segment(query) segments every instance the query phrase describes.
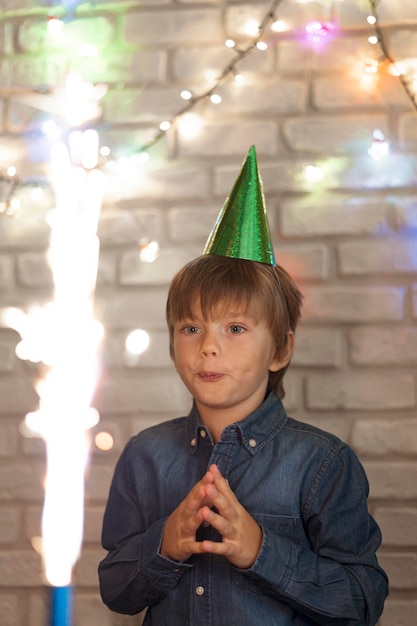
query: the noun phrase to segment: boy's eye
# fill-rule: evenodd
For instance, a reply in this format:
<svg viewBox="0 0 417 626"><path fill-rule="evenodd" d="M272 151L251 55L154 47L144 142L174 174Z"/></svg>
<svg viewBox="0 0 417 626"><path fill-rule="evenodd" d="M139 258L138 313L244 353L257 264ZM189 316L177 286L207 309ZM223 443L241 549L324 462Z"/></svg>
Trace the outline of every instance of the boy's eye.
<svg viewBox="0 0 417 626"><path fill-rule="evenodd" d="M196 334L200 331L199 330L197 326L190 325L183 327L183 331L187 334Z"/></svg>
<svg viewBox="0 0 417 626"><path fill-rule="evenodd" d="M245 330L246 329L242 326L237 324L233 324L235 325L230 326L230 332L233 334L239 334L244 332Z"/></svg>

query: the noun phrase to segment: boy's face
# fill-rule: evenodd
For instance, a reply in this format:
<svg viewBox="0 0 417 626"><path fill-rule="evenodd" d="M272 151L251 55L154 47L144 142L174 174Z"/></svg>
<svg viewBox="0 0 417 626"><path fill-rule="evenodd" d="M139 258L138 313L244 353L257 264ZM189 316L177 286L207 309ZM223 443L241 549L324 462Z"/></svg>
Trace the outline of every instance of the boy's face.
<svg viewBox="0 0 417 626"><path fill-rule="evenodd" d="M210 319L204 318L198 308L192 317L176 322L174 326L173 338L174 360L176 368L183 382L194 398L202 418L217 411L222 415L225 411L236 416L233 421L240 420L258 407L263 401L267 387L269 371L277 371L285 366L290 357L283 358L276 357L273 337L265 322L254 319L243 309L231 304L230 310L222 306Z"/></svg>

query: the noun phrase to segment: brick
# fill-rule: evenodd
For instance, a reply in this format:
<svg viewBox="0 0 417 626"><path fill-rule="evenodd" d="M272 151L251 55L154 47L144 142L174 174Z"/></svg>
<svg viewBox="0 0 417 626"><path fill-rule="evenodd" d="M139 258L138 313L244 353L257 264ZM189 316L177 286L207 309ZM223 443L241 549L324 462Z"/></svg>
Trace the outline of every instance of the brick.
<svg viewBox="0 0 417 626"><path fill-rule="evenodd" d="M404 327L385 328L385 327L378 328L364 327L355 328L350 330L348 335L349 347L349 352L352 363L362 365L415 365L417 361L417 328L404 326Z"/></svg>
<svg viewBox="0 0 417 626"><path fill-rule="evenodd" d="M25 588L39 585L42 580L42 576L41 557L33 550L29 550L25 551L21 550L15 550L7 552L3 550L0 553L0 577L3 587L20 587Z"/></svg>
<svg viewBox="0 0 417 626"><path fill-rule="evenodd" d="M161 331L153 330L148 332L150 339L149 347L142 354L134 355L127 353L125 346L128 331L123 333L108 333L104 340L102 361L105 367L109 368L122 367L127 367L141 370L149 368L153 369L170 367L172 365L169 354L169 339L167 330Z"/></svg>
<svg viewBox="0 0 417 626"><path fill-rule="evenodd" d="M61 36L57 38L53 36L48 32L47 23L45 17L41 19L27 19L23 21L18 30L18 44L20 49L26 52L37 53L48 50L50 55L53 50L65 50L69 47L75 47L78 53L84 41L100 49L104 49L111 44L114 38L114 27L111 21L102 16L95 16L90 18L79 17L75 20L66 22Z"/></svg>
<svg viewBox="0 0 417 626"><path fill-rule="evenodd" d="M200 204L189 207L172 207L167 214L168 235L171 242L182 244L192 242L197 242L201 244L202 249L215 222L219 213L221 206L220 202L218 207L214 208L203 206Z"/></svg>
<svg viewBox="0 0 417 626"><path fill-rule="evenodd" d="M178 201L181 197L181 201L200 199L204 201L210 193L208 172L200 167L186 166L180 167L152 169L144 170L142 176L138 174L137 164L132 169L131 176L121 191L120 186L120 172L114 171L107 172L106 177L105 201L109 203L124 200L133 200L137 201L137 197L143 200Z"/></svg>
<svg viewBox="0 0 417 626"><path fill-rule="evenodd" d="M267 16L271 5L267 2L260 2L255 5L252 3L240 3L236 6L229 6L226 15L226 29L229 36L234 37L238 37L242 40L250 40L247 27L248 22L260 24L263 19ZM283 3L278 9L277 16L293 27L299 27L300 21L305 23L311 20L322 20L325 13L321 4L315 1L306 3L301 8L298 3ZM269 40L270 35L264 38Z"/></svg>
<svg viewBox="0 0 417 626"><path fill-rule="evenodd" d="M177 49L173 56L173 68L174 76L185 85L186 81L191 82L188 86L195 96L199 96L207 91L210 87L214 86L227 65L233 63L236 59L235 51L224 47L223 42L221 46L190 47ZM262 75L269 75L275 71L274 54L270 49L263 51L255 50L245 58L239 61L236 69L246 78Z"/></svg>
<svg viewBox="0 0 417 626"><path fill-rule="evenodd" d="M0 594L0 614L2 617L2 626L20 626L21 623L19 617L19 604L21 600L17 594L13 593Z"/></svg>
<svg viewBox="0 0 417 626"><path fill-rule="evenodd" d="M338 88L335 90L335 81L333 77L318 79L314 81L313 88L313 101L317 109L324 112L342 110L348 106L352 111L356 108L363 110L364 107L386 106L407 106L409 101L407 96L396 78L389 76L383 79L375 77L373 83L364 87L358 78L346 79L338 83Z"/></svg>
<svg viewBox="0 0 417 626"><path fill-rule="evenodd" d="M152 262L146 262L141 260L138 249L127 252L121 256L119 271L119 281L120 285L132 286L133 285L164 285L169 284L174 274L195 257L186 250L179 251L173 248L162 247L156 259Z"/></svg>
<svg viewBox="0 0 417 626"><path fill-rule="evenodd" d="M417 270L417 261L416 244L415 239L404 239L400 240L386 239L377 240L359 241L341 243L338 248L339 267L342 275L358 275L381 274L408 273L415 273Z"/></svg>
<svg viewBox="0 0 417 626"><path fill-rule="evenodd" d="M392 546L417 547L417 510L414 508L390 508L378 507L375 512L375 518L380 526L383 538L384 546Z"/></svg>
<svg viewBox="0 0 417 626"><path fill-rule="evenodd" d="M170 119L183 107L184 103L180 96L180 89L173 87L154 87L156 88L138 89L128 89L109 91L103 103L104 113L107 118L111 118L114 123L143 122L161 122L166 119Z"/></svg>
<svg viewBox="0 0 417 626"><path fill-rule="evenodd" d="M17 334L13 331L6 330L2 332L0 329L0 372L4 373L11 372L15 370L16 362L15 347L19 340ZM1 260L0 263L1 266ZM1 327L1 321L0 324Z"/></svg>
<svg viewBox="0 0 417 626"><path fill-rule="evenodd" d="M405 113L399 117L399 134L400 146L402 150L415 151L417 146L417 121L414 114ZM416 158L412 157L411 156L413 164Z"/></svg>
<svg viewBox="0 0 417 626"><path fill-rule="evenodd" d="M342 38L337 37L326 42L326 54L311 54L311 48L305 45L300 45L300 41L282 40L277 42L278 60L279 73L286 75L303 74L307 71L312 71L318 76L323 72L332 72L343 71L345 76L347 66L357 75L363 74L363 67L364 61L369 55L369 44L366 37L361 33L356 36L347 34ZM338 81L342 88L345 81Z"/></svg>
<svg viewBox="0 0 417 626"><path fill-rule="evenodd" d="M395 409L411 409L416 407L416 393L413 375L397 373L378 373L370 372L364 373L352 371L345 373L334 373L312 374L307 376L306 383L307 405L309 409L318 410L366 410L373 411ZM388 388L390 393L385 393Z"/></svg>
<svg viewBox="0 0 417 626"><path fill-rule="evenodd" d="M417 419L410 419L380 420L376 421L363 419L356 422L353 428L352 437L353 444L360 454L365 454L377 456L382 456L391 454L404 455L412 455L417 456Z"/></svg>
<svg viewBox="0 0 417 626"><path fill-rule="evenodd" d="M294 279L297 282L301 282L319 280L324 280L329 277L330 267L330 260L328 247L317 243L286 246L279 242L274 248L275 252L275 257L278 264L283 266Z"/></svg>
<svg viewBox="0 0 417 626"><path fill-rule="evenodd" d="M408 590L417 590L417 554L391 553L381 553L379 556L379 560L383 568L386 572L390 581L390 588L392 592L397 589Z"/></svg>
<svg viewBox="0 0 417 626"><path fill-rule="evenodd" d="M223 35L221 25L221 13L217 8L179 10L175 11L165 9L161 11L131 11L124 16L124 30L123 35L126 43L136 45L139 40L142 45L159 45L176 43L180 44L186 40L188 43L211 44L223 41Z"/></svg>
<svg viewBox="0 0 417 626"><path fill-rule="evenodd" d="M19 515L18 507L0 507L0 535L2 544L13 544L18 542L20 532Z"/></svg>
<svg viewBox="0 0 417 626"><path fill-rule="evenodd" d="M278 140L277 135L277 124L273 121L264 121L260 122L243 120L238 125L233 122L229 124L210 123L205 124L198 136L192 140L181 137L178 143L180 157L190 157L196 156L205 157L211 156L218 158L227 156L242 159L242 155L246 154L250 146L250 137L256 138L256 146L259 154L275 155L277 151Z"/></svg>
<svg viewBox="0 0 417 626"><path fill-rule="evenodd" d="M10 413L24 414L37 408L39 401L38 397L34 389L28 380L15 376L6 378L7 377L0 378L0 396L2 400L0 408L0 414L12 414Z"/></svg>
<svg viewBox="0 0 417 626"><path fill-rule="evenodd" d="M417 203L416 198L412 196L408 197L403 197L393 196L390 200L394 215L394 227L398 230L403 232L412 234L417 228Z"/></svg>
<svg viewBox="0 0 417 626"><path fill-rule="evenodd" d="M281 226L283 234L287 236L313 236L318 234L327 235L341 234L346 235L361 235L373 233L376 229L385 225L387 221L387 206L379 200L374 200L367 197L360 198L336 194L306 196L293 200L285 200L282 204L282 211Z"/></svg>
<svg viewBox="0 0 417 626"><path fill-rule="evenodd" d="M92 594L76 593L74 600L74 626L83 626L96 624L100 624L100 626L115 626L114 616L103 603L98 593ZM123 623L124 624L133 624L132 618L124 618ZM137 617L136 615L134 623L140 625L141 621L137 622ZM119 620L118 624L122 624Z"/></svg>
<svg viewBox="0 0 417 626"><path fill-rule="evenodd" d="M25 501L32 500L42 500L44 496L43 481L45 471L43 465L36 464L8 463L8 465L0 466L0 501L11 501L16 499Z"/></svg>
<svg viewBox="0 0 417 626"><path fill-rule="evenodd" d="M327 116L315 117L307 116L284 120L282 125L283 133L288 144L294 151L317 153L321 154L338 153L342 146L345 153L349 154L356 153L358 149L358 145L362 145L365 152L369 145L375 128L379 128L385 135L388 131L387 117L381 114L369 115L358 114L357 116L347 115L342 117L334 116Z"/></svg>
<svg viewBox="0 0 417 626"><path fill-rule="evenodd" d="M355 287L339 286L331 287L323 286L312 288L306 286L303 290L305 296L303 310L303 317L305 321L334 322L343 322L352 323L378 321L400 321L403 317L404 298L405 293L403 288L371 286L367 287Z"/></svg>
<svg viewBox="0 0 417 626"><path fill-rule="evenodd" d="M0 290L3 291L9 290L13 287L14 283L14 266L13 259L4 255L0 255Z"/></svg>
<svg viewBox="0 0 417 626"><path fill-rule="evenodd" d="M413 0L404 0L398 10L394 6L385 4L378 9L378 14L381 25L387 25L393 22L403 24L407 24L409 23L415 25L417 18L417 7Z"/></svg>
<svg viewBox="0 0 417 626"><path fill-rule="evenodd" d="M375 161L366 153L371 144L372 134L365 132L361 149L362 155L356 155L349 164L338 173L337 178L337 186L341 188L360 190L367 189L374 190L379 189L383 190L407 187L412 184L416 165L415 159L404 154L399 154L391 153L386 159L379 161ZM377 120L374 128L381 128ZM388 137L386 131L384 131L385 136Z"/></svg>
<svg viewBox="0 0 417 626"><path fill-rule="evenodd" d="M99 220L98 231L101 246L137 244L143 239L159 241L161 236L163 217L161 211L149 209L150 210L124 211L120 211L113 213L104 213Z"/></svg>
<svg viewBox="0 0 417 626"><path fill-rule="evenodd" d="M296 348L291 362L293 366L314 366L315 368L322 367L336 367L340 364L342 339L340 331L335 329L322 329L305 327L301 327L296 333Z"/></svg>
<svg viewBox="0 0 417 626"><path fill-rule="evenodd" d="M371 486L370 493L370 497L376 499L390 499L394 502L405 500L414 499L417 497L417 484L415 480L415 473L417 470L417 463L414 461L393 461L381 460L375 461L363 461L363 464Z"/></svg>
<svg viewBox="0 0 417 626"><path fill-rule="evenodd" d="M102 322L107 330L124 328L132 330L136 328L157 329L166 329L165 314L166 299L168 289L160 287L144 287L140 290L127 291L125 290L119 292L115 290L111 297L104 297L103 293L99 291L96 294L96 300L97 308L103 312Z"/></svg>
<svg viewBox="0 0 417 626"><path fill-rule="evenodd" d="M222 97L222 115L254 114L259 115L278 115L287 112L295 113L305 111L307 104L308 93L307 87L303 81L283 80L277 83L275 78L268 81L264 79L256 84L253 80L247 85L226 84L218 90Z"/></svg>
<svg viewBox="0 0 417 626"><path fill-rule="evenodd" d="M396 600L389 597L386 602L384 609L384 611L379 623L380 626L391 626L395 623L395 626L415 626L415 617L417 613L417 601L412 599Z"/></svg>
<svg viewBox="0 0 417 626"><path fill-rule="evenodd" d="M18 433L16 427L16 423L10 421L0 420L0 459L8 458L12 457L17 454L18 448Z"/></svg>
<svg viewBox="0 0 417 626"><path fill-rule="evenodd" d="M18 281L21 285L33 288L46 287L53 288L53 280L51 268L46 258L45 254L31 253L23 253L18 256L17 263L17 273Z"/></svg>
<svg viewBox="0 0 417 626"><path fill-rule="evenodd" d="M110 380L103 386L99 387L95 400L95 405L100 413L116 412L120 413L141 411L157 413L162 412L173 412L182 413L189 404L189 398L188 393L176 373L172 371L167 373L160 373L156 378L155 374L128 372L121 374L114 374Z"/></svg>

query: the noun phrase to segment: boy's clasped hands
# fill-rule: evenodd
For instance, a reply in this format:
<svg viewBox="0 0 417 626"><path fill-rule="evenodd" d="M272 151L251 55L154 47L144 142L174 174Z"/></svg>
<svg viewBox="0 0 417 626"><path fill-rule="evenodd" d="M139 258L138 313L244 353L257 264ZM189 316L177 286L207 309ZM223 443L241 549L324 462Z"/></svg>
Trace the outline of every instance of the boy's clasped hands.
<svg viewBox="0 0 417 626"><path fill-rule="evenodd" d="M177 561L185 561L193 554L209 553L223 555L236 567L242 569L250 568L256 560L262 543L263 535L259 525L240 503L231 489L228 482L222 475L217 466L213 464L202 479L194 486L186 497L173 512L166 522L161 550L161 554L165 557ZM221 542L207 540L197 541L196 536L197 530L202 524L211 526L218 531L222 538Z"/></svg>

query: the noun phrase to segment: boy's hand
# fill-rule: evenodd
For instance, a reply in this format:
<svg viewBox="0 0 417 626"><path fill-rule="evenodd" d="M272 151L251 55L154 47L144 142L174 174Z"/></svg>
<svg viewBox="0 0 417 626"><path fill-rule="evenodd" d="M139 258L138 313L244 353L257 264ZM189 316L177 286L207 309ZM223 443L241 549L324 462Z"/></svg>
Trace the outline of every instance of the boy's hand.
<svg viewBox="0 0 417 626"><path fill-rule="evenodd" d="M241 505L216 466L212 465L204 477L190 492L168 519L165 527L161 550L163 556L179 561L188 559L192 554L204 553L222 554L237 567L243 569L251 567L257 558L262 542L262 531L259 525ZM222 537L222 542L216 542L207 540L196 542L196 531L205 521L219 532ZM211 510L214 505L219 513Z"/></svg>
<svg viewBox="0 0 417 626"><path fill-rule="evenodd" d="M208 481L204 487L206 496L210 503L203 505L199 512L200 520L207 522L217 530L222 535L222 542L216 542L205 540L200 544L204 552L223 555L237 567L241 569L251 568L259 553L263 538L261 527L240 503L231 489L228 482L221 474L216 465L212 465L208 472L213 478L212 482ZM215 506L218 512L217 514L209 506Z"/></svg>
<svg viewBox="0 0 417 626"><path fill-rule="evenodd" d="M205 505L212 506L207 499L205 489L209 484L214 482L214 478L211 472L207 472L205 476L194 486L186 497L173 512L169 517L166 523L163 536L161 548L161 554L167 558L178 561L187 560L192 554L203 552L201 543L196 541L196 533L202 522L200 511Z"/></svg>

